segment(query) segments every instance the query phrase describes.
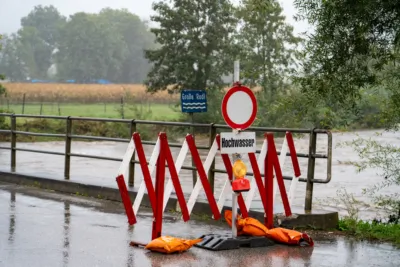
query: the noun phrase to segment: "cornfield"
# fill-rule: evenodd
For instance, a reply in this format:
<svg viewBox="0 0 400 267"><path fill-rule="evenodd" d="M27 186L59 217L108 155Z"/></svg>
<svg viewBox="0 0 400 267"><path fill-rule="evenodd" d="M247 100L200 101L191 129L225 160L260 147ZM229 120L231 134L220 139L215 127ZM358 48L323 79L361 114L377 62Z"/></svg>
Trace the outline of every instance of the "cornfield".
<svg viewBox="0 0 400 267"><path fill-rule="evenodd" d="M166 91L153 94L147 93L144 85L138 84L113 84L109 85L95 84L61 84L27 83L7 83L3 85L7 88L7 98L11 101L22 101L23 98L30 102L47 102L70 103L111 103L120 102L122 98L137 102L168 103L179 101L179 95L171 95Z"/></svg>

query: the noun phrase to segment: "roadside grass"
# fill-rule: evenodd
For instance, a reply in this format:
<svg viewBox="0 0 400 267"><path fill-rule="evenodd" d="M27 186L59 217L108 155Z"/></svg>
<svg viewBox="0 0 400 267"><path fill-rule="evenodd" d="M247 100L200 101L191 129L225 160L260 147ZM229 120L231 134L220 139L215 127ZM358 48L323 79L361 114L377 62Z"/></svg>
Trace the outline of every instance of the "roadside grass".
<svg viewBox="0 0 400 267"><path fill-rule="evenodd" d="M338 225L339 230L351 236L353 236L359 239L368 240L374 240L393 243L396 247L400 248L400 224L388 223L382 223L370 222L348 218L341 218Z"/></svg>
<svg viewBox="0 0 400 267"><path fill-rule="evenodd" d="M21 114L38 115L68 116L85 117L112 118L122 118L122 108L121 104L115 103L99 103L95 104L65 103L43 103L42 105L39 103L30 104L25 104L24 109L21 104L17 104L3 105L2 109L7 109L17 114ZM174 109L172 104L147 103L145 104L125 104L123 107L124 118L129 119L146 119L168 121L174 121L179 119L181 115L180 111Z"/></svg>

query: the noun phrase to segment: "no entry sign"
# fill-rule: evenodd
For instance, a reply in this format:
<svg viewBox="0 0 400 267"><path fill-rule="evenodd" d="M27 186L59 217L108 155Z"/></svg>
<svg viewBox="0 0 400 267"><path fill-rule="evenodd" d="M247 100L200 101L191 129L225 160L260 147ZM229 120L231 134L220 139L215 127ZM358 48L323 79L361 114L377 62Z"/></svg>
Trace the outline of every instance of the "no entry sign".
<svg viewBox="0 0 400 267"><path fill-rule="evenodd" d="M247 87L239 85L232 88L227 92L223 99L221 109L223 117L225 121L232 129L239 130L244 130L251 126L254 121L256 117L257 111L257 102L254 93Z"/></svg>
<svg viewBox="0 0 400 267"><path fill-rule="evenodd" d="M241 85L237 85L230 89L223 98L221 109L224 120L233 130L244 130L251 126L256 117L257 111L257 102L254 93L247 87ZM238 132L235 131L230 133L225 132L221 133L221 143L220 145L222 154L245 153L254 153L256 150L256 137L255 132Z"/></svg>

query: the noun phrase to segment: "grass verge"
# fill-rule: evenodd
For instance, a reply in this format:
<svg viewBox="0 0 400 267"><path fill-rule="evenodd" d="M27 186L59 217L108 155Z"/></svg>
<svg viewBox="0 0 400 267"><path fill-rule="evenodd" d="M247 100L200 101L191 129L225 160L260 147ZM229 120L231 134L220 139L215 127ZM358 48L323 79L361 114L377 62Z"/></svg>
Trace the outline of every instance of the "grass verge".
<svg viewBox="0 0 400 267"><path fill-rule="evenodd" d="M181 113L175 109L172 108L173 104L140 103L126 104L122 107L120 103L91 103L87 104L77 103L42 103L44 104L36 103L27 103L24 107L20 104L16 104L4 105L9 111L18 114L42 115L63 116L89 117L106 118L122 118L123 113L124 118L131 119L165 120L167 121L180 119Z"/></svg>
<svg viewBox="0 0 400 267"><path fill-rule="evenodd" d="M368 240L372 240L392 243L400 249L400 224L387 223L389 224L382 223L368 222L360 220L356 220L347 218L342 218L339 222L339 230L351 236L353 236L359 239Z"/></svg>

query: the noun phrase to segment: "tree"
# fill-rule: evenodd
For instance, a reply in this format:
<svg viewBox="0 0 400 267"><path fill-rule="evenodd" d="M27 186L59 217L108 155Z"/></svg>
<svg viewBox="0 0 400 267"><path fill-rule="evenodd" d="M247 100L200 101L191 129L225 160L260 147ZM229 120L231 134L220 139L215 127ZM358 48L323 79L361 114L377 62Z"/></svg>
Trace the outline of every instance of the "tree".
<svg viewBox="0 0 400 267"><path fill-rule="evenodd" d="M149 65L144 56L143 48L151 48L153 44L153 36L144 23L135 15L124 9L119 10L115 10L107 8L102 10L97 14L78 13L71 16L68 22L62 27L59 48L56 56L59 75L59 79L74 79L80 82L92 82L93 80L106 79L113 82L126 83L142 83L144 80L149 69Z"/></svg>
<svg viewBox="0 0 400 267"><path fill-rule="evenodd" d="M34 7L34 8L27 16L22 18L21 21L22 28L29 27L34 27L38 32L38 36L49 46L53 49L55 49L59 40L60 36L60 29L66 22L66 18L60 14L58 10L52 5L48 6L43 6L39 5Z"/></svg>
<svg viewBox="0 0 400 267"><path fill-rule="evenodd" d="M88 83L98 79L106 79L117 82L119 73L123 70L123 62L128 52L127 46L122 37L114 28L96 14L76 13L70 19L66 25L62 28L59 49L57 56L57 65L60 79L74 79L78 82Z"/></svg>
<svg viewBox="0 0 400 267"><path fill-rule="evenodd" d="M21 57L21 61L23 62L26 67L28 75L31 79L45 79L47 76L47 72L50 67L52 63L51 59L52 55L52 47L46 44L44 40L40 38L38 30L34 27L25 27L18 31L18 39L19 39L16 43L18 44L16 48Z"/></svg>
<svg viewBox="0 0 400 267"><path fill-rule="evenodd" d="M143 50L155 47L154 46L154 36L149 30L146 24L137 16L124 9L118 10L107 8L100 11L99 16L100 19L105 21L114 31L119 33L126 44L128 50L127 54L123 60L123 66L121 70L118 74L117 82L128 83L143 83L150 68L149 62L145 59Z"/></svg>
<svg viewBox="0 0 400 267"><path fill-rule="evenodd" d="M187 1L183 0L173 0L170 5L165 1L160 1L153 4L153 9L157 14L150 18L160 26L150 29L155 35L155 41L160 47L156 49L145 51L146 57L152 65L146 83L150 92L165 90L172 92L178 92L182 89L204 89L219 88L223 86L222 76L231 72L233 64L232 54L233 50L233 34L235 30L236 20L233 7L229 0L214 1L210 0Z"/></svg>
<svg viewBox="0 0 400 267"><path fill-rule="evenodd" d="M26 80L27 75L25 67L23 61L22 63L20 52L21 52L19 40L18 36L15 33L10 36L3 36L3 49L0 53L0 72L5 74L10 81L21 81Z"/></svg>
<svg viewBox="0 0 400 267"><path fill-rule="evenodd" d="M290 76L294 71L296 64L298 54L297 47L301 39L293 35L293 27L287 24L280 5L277 1L247 0L243 0L238 8L237 13L239 20L238 44L240 45L241 75L246 84L253 87L257 86L262 89L256 92L259 105L259 115L256 123L262 125L274 125L281 124L285 125L287 121L283 119L281 107L285 107L284 113L289 115L294 106L279 105L281 101L285 101L283 94L285 94L292 89L290 83Z"/></svg>
<svg viewBox="0 0 400 267"><path fill-rule="evenodd" d="M277 1L247 0L243 0L238 10L238 16L240 20L240 26L238 39L241 47L241 65L242 75L246 83L252 86L261 86L263 95L269 94L271 100L279 91L285 90L289 75L293 72L296 66L296 62L297 46L301 40L293 35L293 27L287 24L283 15L281 6Z"/></svg>
<svg viewBox="0 0 400 267"><path fill-rule="evenodd" d="M43 79L47 77L47 71L53 63L52 58L53 53L57 47L60 35L60 28L66 23L66 18L62 16L54 6L35 6L33 10L25 17L21 19L22 28L18 32L20 46L19 48L22 61L25 63L28 73L31 78Z"/></svg>
<svg viewBox="0 0 400 267"><path fill-rule="evenodd" d="M299 11L298 19L305 19L313 26L315 31L308 40L305 52L308 56L308 60L304 64L303 73L299 80L305 91L316 93L322 97L331 97L331 100L344 103L349 102L353 104L359 95L360 87L370 84L378 83L377 74L382 67L398 58L397 51L400 39L400 31L398 27L400 23L400 0L388 1L381 0L361 1L346 0L342 1L304 0L296 0L295 4Z"/></svg>
<svg viewBox="0 0 400 267"><path fill-rule="evenodd" d="M0 96L4 94L5 94L6 90L2 84L0 82ZM2 38L3 38L1 34L0 37L0 52L2 48ZM0 81L5 79L5 76L4 75L0 73Z"/></svg>

